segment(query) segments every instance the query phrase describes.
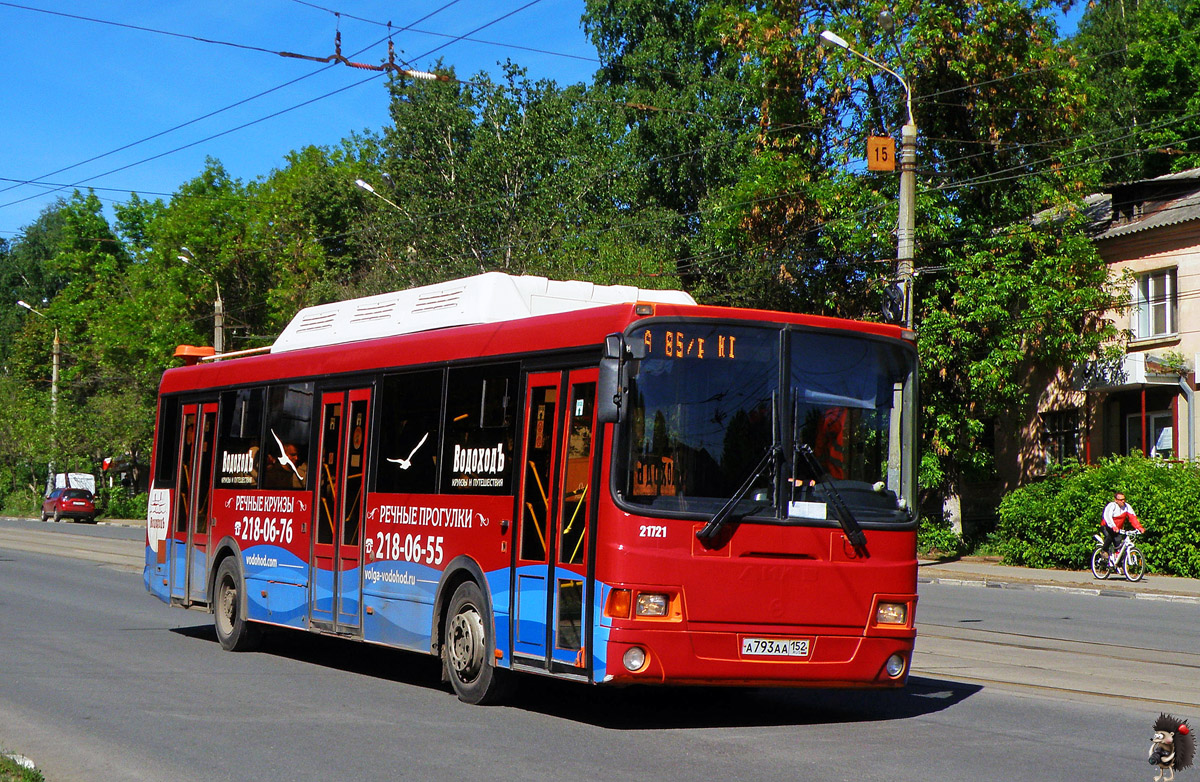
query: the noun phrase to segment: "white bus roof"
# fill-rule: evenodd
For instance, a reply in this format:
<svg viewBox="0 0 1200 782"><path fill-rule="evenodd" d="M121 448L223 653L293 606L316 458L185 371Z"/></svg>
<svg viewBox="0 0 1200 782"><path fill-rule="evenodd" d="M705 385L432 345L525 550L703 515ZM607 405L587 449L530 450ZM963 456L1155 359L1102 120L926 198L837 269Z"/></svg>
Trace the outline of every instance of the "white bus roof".
<svg viewBox="0 0 1200 782"><path fill-rule="evenodd" d="M536 276L514 276L498 272L491 272L467 278L400 291L305 308L296 315L272 345L272 353L379 338L457 326L499 322L541 315L573 311L619 303L647 302L695 305L691 296L683 291L641 289L636 287L615 285L606 286L580 281L555 281Z"/></svg>

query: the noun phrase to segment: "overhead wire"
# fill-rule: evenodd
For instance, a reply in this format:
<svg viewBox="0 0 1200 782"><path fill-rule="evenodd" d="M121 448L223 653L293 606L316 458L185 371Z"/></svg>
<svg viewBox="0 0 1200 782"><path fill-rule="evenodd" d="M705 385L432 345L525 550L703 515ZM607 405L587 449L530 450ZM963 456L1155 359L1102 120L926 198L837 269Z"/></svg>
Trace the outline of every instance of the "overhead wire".
<svg viewBox="0 0 1200 782"><path fill-rule="evenodd" d="M101 154L56 170L30 180L25 180L1 189L1 193L25 184L35 184L40 180L87 164L163 136L271 94L336 67L329 65L228 105L167 129ZM104 20L70 14L62 14L4 2L2 4L81 20L192 39L197 41L235 46L239 45L222 41ZM456 4L459 0L451 0L410 24L418 24ZM383 38L349 56L357 56L391 38ZM240 47L278 55L280 52L259 47ZM394 34L406 31L411 25L398 28L391 28ZM0 203L0 209L21 202ZM85 179L75 184L90 181Z"/></svg>
<svg viewBox="0 0 1200 782"><path fill-rule="evenodd" d="M281 54L278 51L261 47L251 46L224 41L216 39L168 31L139 25L135 25L74 14L69 14L41 9L30 6L8 2L4 2L0 4L16 8L50 14L102 24L148 32L188 39L204 42L238 47L271 54ZM444 10L458 2L460 0L452 0L430 13L402 28L396 29L392 28L390 23L385 23L369 20L363 17L358 17L312 3L301 0L294 0L300 4L319 9L332 14L339 18L343 16L370 23L388 27L390 31L400 32L410 30L417 24ZM122 150L180 128L199 120L221 112L245 102L262 96L274 90L268 91L239 102L218 111L184 124L147 138L122 147L105 154L90 159L66 168L55 171L38 178L39 179L59 173L63 171L94 160ZM433 53L458 40L468 40L470 35L488 26L504 19L529 7L540 0L533 0L533 1L502 16L498 19L494 20L486 25L480 26L469 32L459 36L454 36L450 42L427 52L423 57ZM635 108L641 108L649 110L664 111L662 110L671 111L674 109L665 109L658 107L637 104L633 103L627 105ZM0 208L22 202L18 201L0 205ZM7 190L19 185L12 185L0 191ZM1014 76L1006 78L1015 78L1020 75L1025 74L1014 74ZM240 126L239 129L247 126L255 123L249 123L246 125ZM77 185L90 180L80 180ZM104 176L112 172L108 172L97 176ZM294 81L282 86L287 86L299 80ZM206 141L218 136L210 136ZM328 93L325 97L337 93ZM1038 69L1039 72L1046 69ZM183 149L187 146L176 149ZM359 53L367 50L363 49ZM30 182L37 180L27 180ZM21 199L25 201L30 199ZM308 78L306 76L300 78ZM272 116L279 116L277 114Z"/></svg>
<svg viewBox="0 0 1200 782"><path fill-rule="evenodd" d="M516 9L516 10L511 12L503 17L501 17L501 19L506 18L514 13L516 13L538 2L538 0L533 0L533 2L531 2L520 8ZM467 36L487 26L488 25L484 25L471 31L471 32L459 37L459 39L465 38ZM226 132L232 132L243 128L246 127L251 124L256 124L254 123L248 123L246 124L230 130ZM205 141L210 140L224 134L218 134L214 136L210 136L209 138L195 143L202 143ZM284 112L279 112L277 113L261 119L265 120ZM1024 74L1015 74L1011 77L1006 77L1009 78L1015 78L1020 75L1028 75L1028 71ZM69 185L66 187L74 186L82 183L87 181L89 180L79 180L81 181L74 184L76 185ZM186 145L183 147L178 148L172 151L177 151L180 149L187 148L187 146L194 146L194 144L190 145ZM106 173L114 173L118 171L123 169L115 169L112 171ZM313 4L309 3L302 3L306 5L311 5L314 7L318 7ZM339 91L335 91L334 93L330 93L325 96L321 96L324 97L328 97L328 95L330 95L334 94ZM695 216L693 215L686 215L682 217L685 219L690 216ZM2 4L9 5L14 5L16 4L8 3L4 3ZM309 101L304 104L300 104L302 105L306 105L313 101ZM658 107L648 107L647 108L655 109ZM141 29L143 28L138 28L135 26L131 26L137 29ZM193 36L180 36L183 37L195 37ZM317 98L312 100L318 100L322 98ZM103 175L98 175L100 176L104 176L108 174L101 174ZM438 47L438 49L444 48L444 46L442 47ZM262 51L270 51L268 50L262 49ZM1039 72L1043 70L1046 70L1044 69L1039 69ZM787 197L786 193L785 195L781 197ZM636 104L633 107L637 108ZM163 154L170 154L170 152L166 153ZM198 38L197 38L197 40L203 40ZM431 51L437 51L437 49L433 50ZM297 0L298 3L301 0ZM85 17L80 17L83 18L88 19ZM324 10L329 10L327 9L321 9ZM674 219L679 219L677 218L671 218ZM67 15L70 16L74 16L72 15ZM144 28L147 29L151 29L149 28ZM160 31L155 31L158 32L162 32ZM149 158L152 159L156 159L154 158ZM457 2L457 0L453 1ZM454 3L450 3L451 5ZM39 9L35 9L33 10L37 10ZM496 20L494 21L498 21L500 20ZM299 107L295 107L293 108L297 108ZM257 121L261 121L263 120L259 120ZM961 184L958 186L962 186ZM494 23L496 22L491 22ZM158 157L160 156L155 156Z"/></svg>
<svg viewBox="0 0 1200 782"><path fill-rule="evenodd" d="M75 187L88 182L190 148L287 113L340 93L378 78L374 76L332 91L320 96L219 133L211 135L198 141L183 145L159 154L95 175L79 180L66 187ZM183 124L174 128L120 148L67 168L73 168L141 143L194 123L203 119L260 97L336 66L330 65L325 68L298 78L280 86L243 100L217 111ZM472 32L478 31L501 21L524 9L537 3L542 0L532 0L528 4L476 28ZM28 197L0 204L1 209L46 195L46 193L39 193ZM393 33L351 55L356 56L389 40ZM451 0L440 8L417 21L428 19L434 14L451 6L460 0ZM422 55L418 59L422 58L449 45L448 43ZM46 175L50 176L68 169L64 168ZM36 180L31 180L25 184L36 184ZM404 31L402 27L395 32Z"/></svg>

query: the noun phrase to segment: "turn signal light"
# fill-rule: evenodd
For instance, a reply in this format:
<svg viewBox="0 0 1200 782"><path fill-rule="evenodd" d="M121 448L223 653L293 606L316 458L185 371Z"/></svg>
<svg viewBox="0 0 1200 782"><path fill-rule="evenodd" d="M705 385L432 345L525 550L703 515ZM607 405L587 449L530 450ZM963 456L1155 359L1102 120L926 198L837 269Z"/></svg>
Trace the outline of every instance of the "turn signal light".
<svg viewBox="0 0 1200 782"><path fill-rule="evenodd" d="M625 619L631 618L632 595L631 590L623 589L612 589L609 593L606 602L604 611L604 615L612 618Z"/></svg>

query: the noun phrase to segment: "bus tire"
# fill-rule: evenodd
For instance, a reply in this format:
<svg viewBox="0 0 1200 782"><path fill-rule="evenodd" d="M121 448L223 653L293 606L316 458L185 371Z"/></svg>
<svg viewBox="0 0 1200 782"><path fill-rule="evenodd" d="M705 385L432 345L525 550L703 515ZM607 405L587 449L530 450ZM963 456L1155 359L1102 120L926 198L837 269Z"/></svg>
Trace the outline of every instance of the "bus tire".
<svg viewBox="0 0 1200 782"><path fill-rule="evenodd" d="M246 602L245 587L236 558L231 556L224 559L218 569L214 586L214 623L218 640L223 648L230 651L251 651L257 647L261 637L261 629L246 619Z"/></svg>
<svg viewBox="0 0 1200 782"><path fill-rule="evenodd" d="M492 618L482 591L474 581L467 581L458 586L449 605L441 648L444 666L456 694L462 702L482 705L497 702L510 692L510 672L496 668L495 662Z"/></svg>

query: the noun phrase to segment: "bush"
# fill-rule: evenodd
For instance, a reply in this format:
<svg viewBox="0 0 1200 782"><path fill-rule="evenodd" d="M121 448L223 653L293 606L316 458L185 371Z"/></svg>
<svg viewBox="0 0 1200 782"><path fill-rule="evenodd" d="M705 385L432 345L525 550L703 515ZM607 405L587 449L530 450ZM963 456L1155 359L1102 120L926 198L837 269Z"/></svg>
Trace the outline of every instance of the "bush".
<svg viewBox="0 0 1200 782"><path fill-rule="evenodd" d="M146 517L148 504L148 495L144 493L131 495L123 488L100 488L98 499L101 514L110 518L127 519L142 519Z"/></svg>
<svg viewBox="0 0 1200 782"><path fill-rule="evenodd" d="M963 540L954 532L949 521L937 521L922 517L918 531L917 542L918 553L924 556L937 557L935 556L950 557L958 556L965 552L966 547Z"/></svg>
<svg viewBox="0 0 1200 782"><path fill-rule="evenodd" d="M23 517L34 517L40 514L44 497L40 488L36 489L28 488L19 488L4 497L3 506L0 512L4 515Z"/></svg>
<svg viewBox="0 0 1200 782"><path fill-rule="evenodd" d="M1105 507L1115 491L1123 491L1148 532L1138 542L1152 571L1190 577L1200 576L1200 466L1166 462L1136 455L1104 459L1097 465L1054 475L1043 481L1012 491L1000 502L997 547L1007 563L1040 568L1055 567L1085 569Z"/></svg>

